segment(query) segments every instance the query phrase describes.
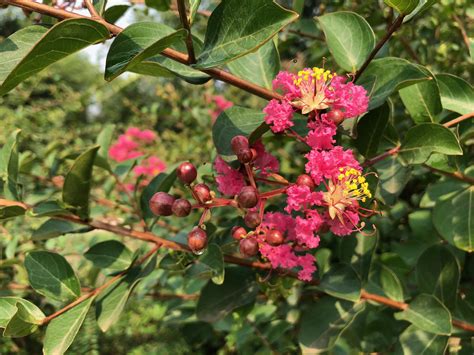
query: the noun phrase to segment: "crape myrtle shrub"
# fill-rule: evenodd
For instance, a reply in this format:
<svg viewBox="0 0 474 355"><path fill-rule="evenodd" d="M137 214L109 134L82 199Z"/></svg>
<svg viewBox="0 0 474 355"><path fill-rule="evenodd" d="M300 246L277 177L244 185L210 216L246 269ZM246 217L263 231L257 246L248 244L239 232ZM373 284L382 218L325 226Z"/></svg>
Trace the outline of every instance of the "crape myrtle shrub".
<svg viewBox="0 0 474 355"><path fill-rule="evenodd" d="M52 353L100 351L106 353L214 353L315 353L324 352L471 353L474 327L473 273L472 150L472 120L474 108L470 30L472 11L467 2L400 1L372 2L330 2L251 0L212 2L150 1L145 4L111 5L101 2L41 4L20 0L2 0L0 60L2 194L1 198L2 238L0 325L3 331L2 352ZM74 52L103 42L110 43L104 69L99 70ZM126 29L113 25L125 12L136 21Z"/></svg>

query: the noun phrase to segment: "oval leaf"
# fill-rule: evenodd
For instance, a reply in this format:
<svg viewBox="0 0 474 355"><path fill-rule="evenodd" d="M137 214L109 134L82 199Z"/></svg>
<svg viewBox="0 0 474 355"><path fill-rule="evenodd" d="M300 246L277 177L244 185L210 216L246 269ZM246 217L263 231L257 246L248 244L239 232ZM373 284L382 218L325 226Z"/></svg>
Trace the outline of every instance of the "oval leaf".
<svg viewBox="0 0 474 355"><path fill-rule="evenodd" d="M474 88L469 83L458 77L448 74L438 74L436 77L439 87L441 97L441 101L443 108L463 115L474 112Z"/></svg>
<svg viewBox="0 0 474 355"><path fill-rule="evenodd" d="M126 270L131 264L133 260L133 253L123 244L114 240L110 240L94 244L84 255L85 258L93 263L95 267L118 271Z"/></svg>
<svg viewBox="0 0 474 355"><path fill-rule="evenodd" d="M439 121L438 115L442 110L440 95L438 85L436 80L427 80L399 90L399 94L405 106L415 123L433 122L434 123Z"/></svg>
<svg viewBox="0 0 474 355"><path fill-rule="evenodd" d="M337 298L343 299L354 302L358 301L360 299L361 287L361 282L357 274L351 266L342 264L337 264L333 266L324 274L318 287L320 289L326 293Z"/></svg>

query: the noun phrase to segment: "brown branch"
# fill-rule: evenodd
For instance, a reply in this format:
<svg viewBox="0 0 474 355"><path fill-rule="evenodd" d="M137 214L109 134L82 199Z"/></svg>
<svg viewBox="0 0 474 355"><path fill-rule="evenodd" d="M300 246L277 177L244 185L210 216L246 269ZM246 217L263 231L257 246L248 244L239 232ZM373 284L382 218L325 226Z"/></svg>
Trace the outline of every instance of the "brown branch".
<svg viewBox="0 0 474 355"><path fill-rule="evenodd" d="M459 171L452 172L448 172L434 168L430 166L426 165L423 166L435 173L436 173L467 183L474 185L474 178L471 177L464 174Z"/></svg>
<svg viewBox="0 0 474 355"><path fill-rule="evenodd" d="M470 112L472 113L465 114L457 118L447 122L443 124L443 126L448 128L457 124L463 121L474 117L474 112Z"/></svg>
<svg viewBox="0 0 474 355"><path fill-rule="evenodd" d="M92 18L97 19L101 19L101 17L96 10L91 1L92 0L84 0L84 3L90 14Z"/></svg>
<svg viewBox="0 0 474 355"><path fill-rule="evenodd" d="M376 55L383 46L390 38L393 34L396 31L400 28L403 23L405 15L399 15L397 18L388 29L384 36L381 38L372 51L369 56L358 71L356 73L354 77L354 82L358 79Z"/></svg>
<svg viewBox="0 0 474 355"><path fill-rule="evenodd" d="M364 161L364 162L362 165L362 167L366 167L371 166L378 162L383 160L388 157L391 156L398 154L398 153L400 149L400 145L397 145L397 146L375 157Z"/></svg>
<svg viewBox="0 0 474 355"><path fill-rule="evenodd" d="M108 23L102 19L93 19L89 17L28 0L0 0L5 4L7 4L35 12L45 14L60 19L72 19L87 18L98 22L104 25L114 36L119 34L123 29L115 25ZM201 70L217 80L223 81L250 93L268 100L275 99L281 100L282 96L265 88L242 79L220 69L212 68L214 69L209 69ZM167 48L161 52L161 54L171 59L186 65L188 65L188 55L170 48Z"/></svg>
<svg viewBox="0 0 474 355"><path fill-rule="evenodd" d="M186 12L186 9L185 5L184 0L177 0L177 6L180 19L184 29L187 31L186 40L185 40L189 61L188 59L189 64L192 64L196 62L195 54L193 44L191 29Z"/></svg>

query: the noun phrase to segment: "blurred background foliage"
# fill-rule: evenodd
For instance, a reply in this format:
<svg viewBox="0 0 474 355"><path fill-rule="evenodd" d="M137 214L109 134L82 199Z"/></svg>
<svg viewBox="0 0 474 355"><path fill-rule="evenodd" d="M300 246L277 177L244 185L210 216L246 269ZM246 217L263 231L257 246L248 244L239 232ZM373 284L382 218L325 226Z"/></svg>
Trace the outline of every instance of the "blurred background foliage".
<svg viewBox="0 0 474 355"><path fill-rule="evenodd" d="M239 105L261 109L265 102L225 84L211 81L202 86L194 86L178 79L123 75L111 83L105 81L94 57L97 53L84 52L66 59L24 82L0 100L0 145L15 128L21 128L21 181L29 203L59 194L57 186L47 182L57 175L63 175L71 163L71 156L93 144L106 124L116 124L115 137L131 126L154 130L159 136L152 152L171 166L188 159L201 167L203 174L210 174L210 164L215 156L211 136L211 111L217 109L211 98L218 94ZM305 308L305 299L317 298L314 293L300 296L299 283L277 278L260 285L262 292L255 307L242 307L214 324L198 321L194 313L196 296L207 281L183 276L187 258L171 252L168 259L149 279L138 286L119 322L106 333L100 332L90 313L69 354L187 354L236 353L247 354L294 353L298 351L296 319ZM434 72L455 74L472 83L473 62L461 31L473 34L474 8L470 0L443 0L437 2L428 12L406 24L382 50L380 55L392 55L425 65ZM384 215L373 219L379 230L378 253L382 262L390 266L408 287L416 283L412 270L419 255L429 246L440 242L440 237L433 228L430 211L419 209L427 185L440 179L418 168L402 168L396 191L385 198ZM28 282L19 255L43 244L50 250L59 250L66 256L87 286L100 285L105 277L80 256L92 244L103 238L105 232L90 232L85 235L83 230L45 242L31 241L30 234L44 221L30 218L27 223L19 218L0 224L0 254L6 262L0 261L0 295L26 295L44 310L53 309L44 300L22 288ZM279 49L283 68L294 71L306 66L325 64L327 68L337 69L322 39L323 34L312 18L324 13L345 10L354 11L367 19L380 39L395 15L382 1L353 1L283 0L282 4L301 13L301 20L280 34ZM354 324L338 342L333 354L345 354L376 351L382 346L389 351L396 349L400 328L407 325L393 319L393 311L369 305L365 317L357 322L371 324L369 334L360 339L360 324ZM269 139L270 151L280 157L283 173L295 176L304 161L295 157L301 148L294 142ZM357 238L349 236L345 241L327 237L318 253L319 269L325 271L332 260L342 260ZM28 23L41 22L42 18L35 14L26 17L18 8L0 11L0 40ZM36 354L41 352L41 332L28 337L14 339L0 338L0 353ZM176 27L179 21L173 12L164 14L137 4L127 11L128 20L159 20ZM126 197L113 189L113 183L98 169L93 198L106 197L120 205L130 207ZM449 247L463 265L461 280L466 297L473 298L474 257ZM96 201L92 213L120 223L134 223L133 218L119 208L103 206ZM161 235L177 230L181 231L173 240L181 240L198 216L185 220L176 220L156 226L154 231ZM412 123L396 95L394 123L401 132ZM203 39L206 17L197 15L194 34ZM469 143L462 166L470 166L473 148ZM463 340L462 354L474 353L468 341ZM213 9L215 1L203 1L203 8ZM126 243L133 249L140 249L141 243ZM454 342L450 347L453 354L459 345ZM374 323L370 323L374 313L380 316ZM218 212L214 217L218 220L226 214ZM465 125L461 129L468 130L473 127ZM180 193L179 185L173 191ZM116 238L108 233L108 239Z"/></svg>

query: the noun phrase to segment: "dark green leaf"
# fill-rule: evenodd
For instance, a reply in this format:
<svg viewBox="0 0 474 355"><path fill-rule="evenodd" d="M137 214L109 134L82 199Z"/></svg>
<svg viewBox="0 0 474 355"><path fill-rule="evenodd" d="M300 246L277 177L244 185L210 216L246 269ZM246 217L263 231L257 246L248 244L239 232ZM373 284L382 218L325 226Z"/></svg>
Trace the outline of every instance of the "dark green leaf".
<svg viewBox="0 0 474 355"><path fill-rule="evenodd" d="M79 281L72 268L63 256L47 251L33 251L27 254L24 264L27 271L30 284L38 293L56 300L63 301L70 301L80 296L81 291Z"/></svg>
<svg viewBox="0 0 474 355"><path fill-rule="evenodd" d="M452 328L451 321L452 321L450 312L436 297L426 294L420 294L410 303L408 308L401 312L395 314L395 318L399 320L405 320L413 324L419 328L425 331L436 334L447 335L451 334Z"/></svg>
<svg viewBox="0 0 474 355"><path fill-rule="evenodd" d="M438 85L436 80L427 80L399 90L399 94L405 106L415 123L431 122L436 123L440 120L437 116L442 110L440 95Z"/></svg>
<svg viewBox="0 0 474 355"><path fill-rule="evenodd" d="M93 164L99 148L100 147L96 146L87 150L78 157L74 162L71 168L65 177L62 194L63 198L63 202L72 207L81 218L87 218L89 211L89 200L92 178Z"/></svg>
<svg viewBox="0 0 474 355"><path fill-rule="evenodd" d="M199 319L211 323L221 319L238 307L251 304L255 301L258 290L258 286L255 280L255 275L252 271L243 268L229 267L226 271L225 279L222 285L217 285L210 282L202 289L198 303L196 312Z"/></svg>
<svg viewBox="0 0 474 355"><path fill-rule="evenodd" d="M35 217L55 216L60 215L67 215L71 213L66 210L62 203L52 200L54 201L48 201L42 202L35 206L30 210L28 212L28 216Z"/></svg>
<svg viewBox="0 0 474 355"><path fill-rule="evenodd" d="M151 22L139 22L131 25L124 29L116 38L112 44L108 53L106 61L105 79L109 81L114 79L124 72L132 69L144 60L158 54L172 44L182 39L185 35L186 31L182 29L177 31L163 24Z"/></svg>
<svg viewBox="0 0 474 355"><path fill-rule="evenodd" d="M356 147L363 156L367 158L371 157L377 154L379 145L382 139L386 127L392 113L392 105L386 102L383 105L369 112L360 119L357 125L358 136L354 143Z"/></svg>
<svg viewBox="0 0 474 355"><path fill-rule="evenodd" d="M94 300L94 297L90 297L66 312L55 318L48 324L43 343L44 344L43 351L44 355L53 355L65 353L74 340Z"/></svg>
<svg viewBox="0 0 474 355"><path fill-rule="evenodd" d="M24 215L26 211L23 207L19 206L8 206L4 207L0 207L0 220L10 219L15 217Z"/></svg>
<svg viewBox="0 0 474 355"><path fill-rule="evenodd" d="M403 302L404 300L404 296L403 285L401 281L395 272L389 267L383 263L379 263L380 269L380 283L385 294L390 298L396 301Z"/></svg>
<svg viewBox="0 0 474 355"><path fill-rule="evenodd" d="M378 236L366 236L359 234L351 235L341 239L339 250L339 256L342 262L349 263L351 264L353 269L357 272L359 279L363 282L367 281L373 258L378 242Z"/></svg>
<svg viewBox="0 0 474 355"><path fill-rule="evenodd" d="M298 15L292 11L287 10L270 0L227 0L220 3L213 12L209 19L202 53L198 58L196 67L201 69L210 68L227 63L231 60L242 56L256 49L269 40L285 26L296 19Z"/></svg>
<svg viewBox="0 0 474 355"><path fill-rule="evenodd" d="M450 155L462 155L463 153L457 138L451 130L441 125L433 123L423 123L411 128L407 133L401 147L400 154L401 158L408 164L420 164L425 162L433 152L435 152Z"/></svg>
<svg viewBox="0 0 474 355"><path fill-rule="evenodd" d="M327 44L332 55L339 66L347 72L356 72L362 65L375 46L375 36L373 30L364 18L353 12L339 11L317 17L325 34Z"/></svg>
<svg viewBox="0 0 474 355"><path fill-rule="evenodd" d="M224 276L225 272L224 267L224 261L222 252L219 246L214 243L210 243L205 252L199 259L199 263L203 264L210 270L211 274L212 280L215 284L220 285L224 282Z"/></svg>
<svg viewBox="0 0 474 355"><path fill-rule="evenodd" d="M227 64L231 72L235 75L241 78L267 88L268 89L272 89L272 81L276 76L280 69L280 57L276 46L273 40L270 40L255 51L230 62Z"/></svg>
<svg viewBox="0 0 474 355"><path fill-rule="evenodd" d="M85 258L93 263L95 267L117 271L121 271L127 269L131 264L133 260L132 252L123 244L114 240L110 240L108 241L100 242L92 246L84 255Z"/></svg>
<svg viewBox="0 0 474 355"><path fill-rule="evenodd" d="M328 294L338 298L354 302L356 302L360 299L361 287L361 282L357 274L350 265L340 264L336 264L329 269L324 275L318 288Z"/></svg>
<svg viewBox="0 0 474 355"><path fill-rule="evenodd" d="M0 172L2 179L4 182L4 194L7 199L19 200L18 174L19 170L19 155L18 148L20 129L16 129L13 133L9 135L0 153ZM1 72L1 65L0 70Z"/></svg>
<svg viewBox="0 0 474 355"><path fill-rule="evenodd" d="M32 232L32 240L45 240L53 238L58 237L65 234L72 233L84 230L84 226L79 225L75 223L68 221L54 219L50 219L46 221L39 227Z"/></svg>
<svg viewBox="0 0 474 355"><path fill-rule="evenodd" d="M420 355L439 354L444 354L448 344L448 337L427 332L424 331L418 328L414 325L410 325L400 336L400 343L396 353L402 353L405 355L412 355L416 354Z"/></svg>
<svg viewBox="0 0 474 355"><path fill-rule="evenodd" d="M147 6L153 8L159 11L167 11L171 8L170 7L171 0L145 0L146 7Z"/></svg>
<svg viewBox="0 0 474 355"><path fill-rule="evenodd" d="M444 109L456 112L463 115L474 112L474 88L467 82L460 78L450 74L439 74L435 76L439 86L441 98L441 102Z"/></svg>
<svg viewBox="0 0 474 355"><path fill-rule="evenodd" d="M112 6L105 10L104 15L104 19L109 23L114 23L124 15L130 7L129 5L114 5L116 6Z"/></svg>
<svg viewBox="0 0 474 355"><path fill-rule="evenodd" d="M90 45L106 40L109 36L109 32L104 25L96 21L82 18L83 19L73 19L63 20L48 30L45 26L30 26L22 29L16 32L8 38L0 43L0 52L2 52L2 60L0 64L0 95L3 95L15 87L21 82L31 76L39 72L48 66L61 59Z"/></svg>

